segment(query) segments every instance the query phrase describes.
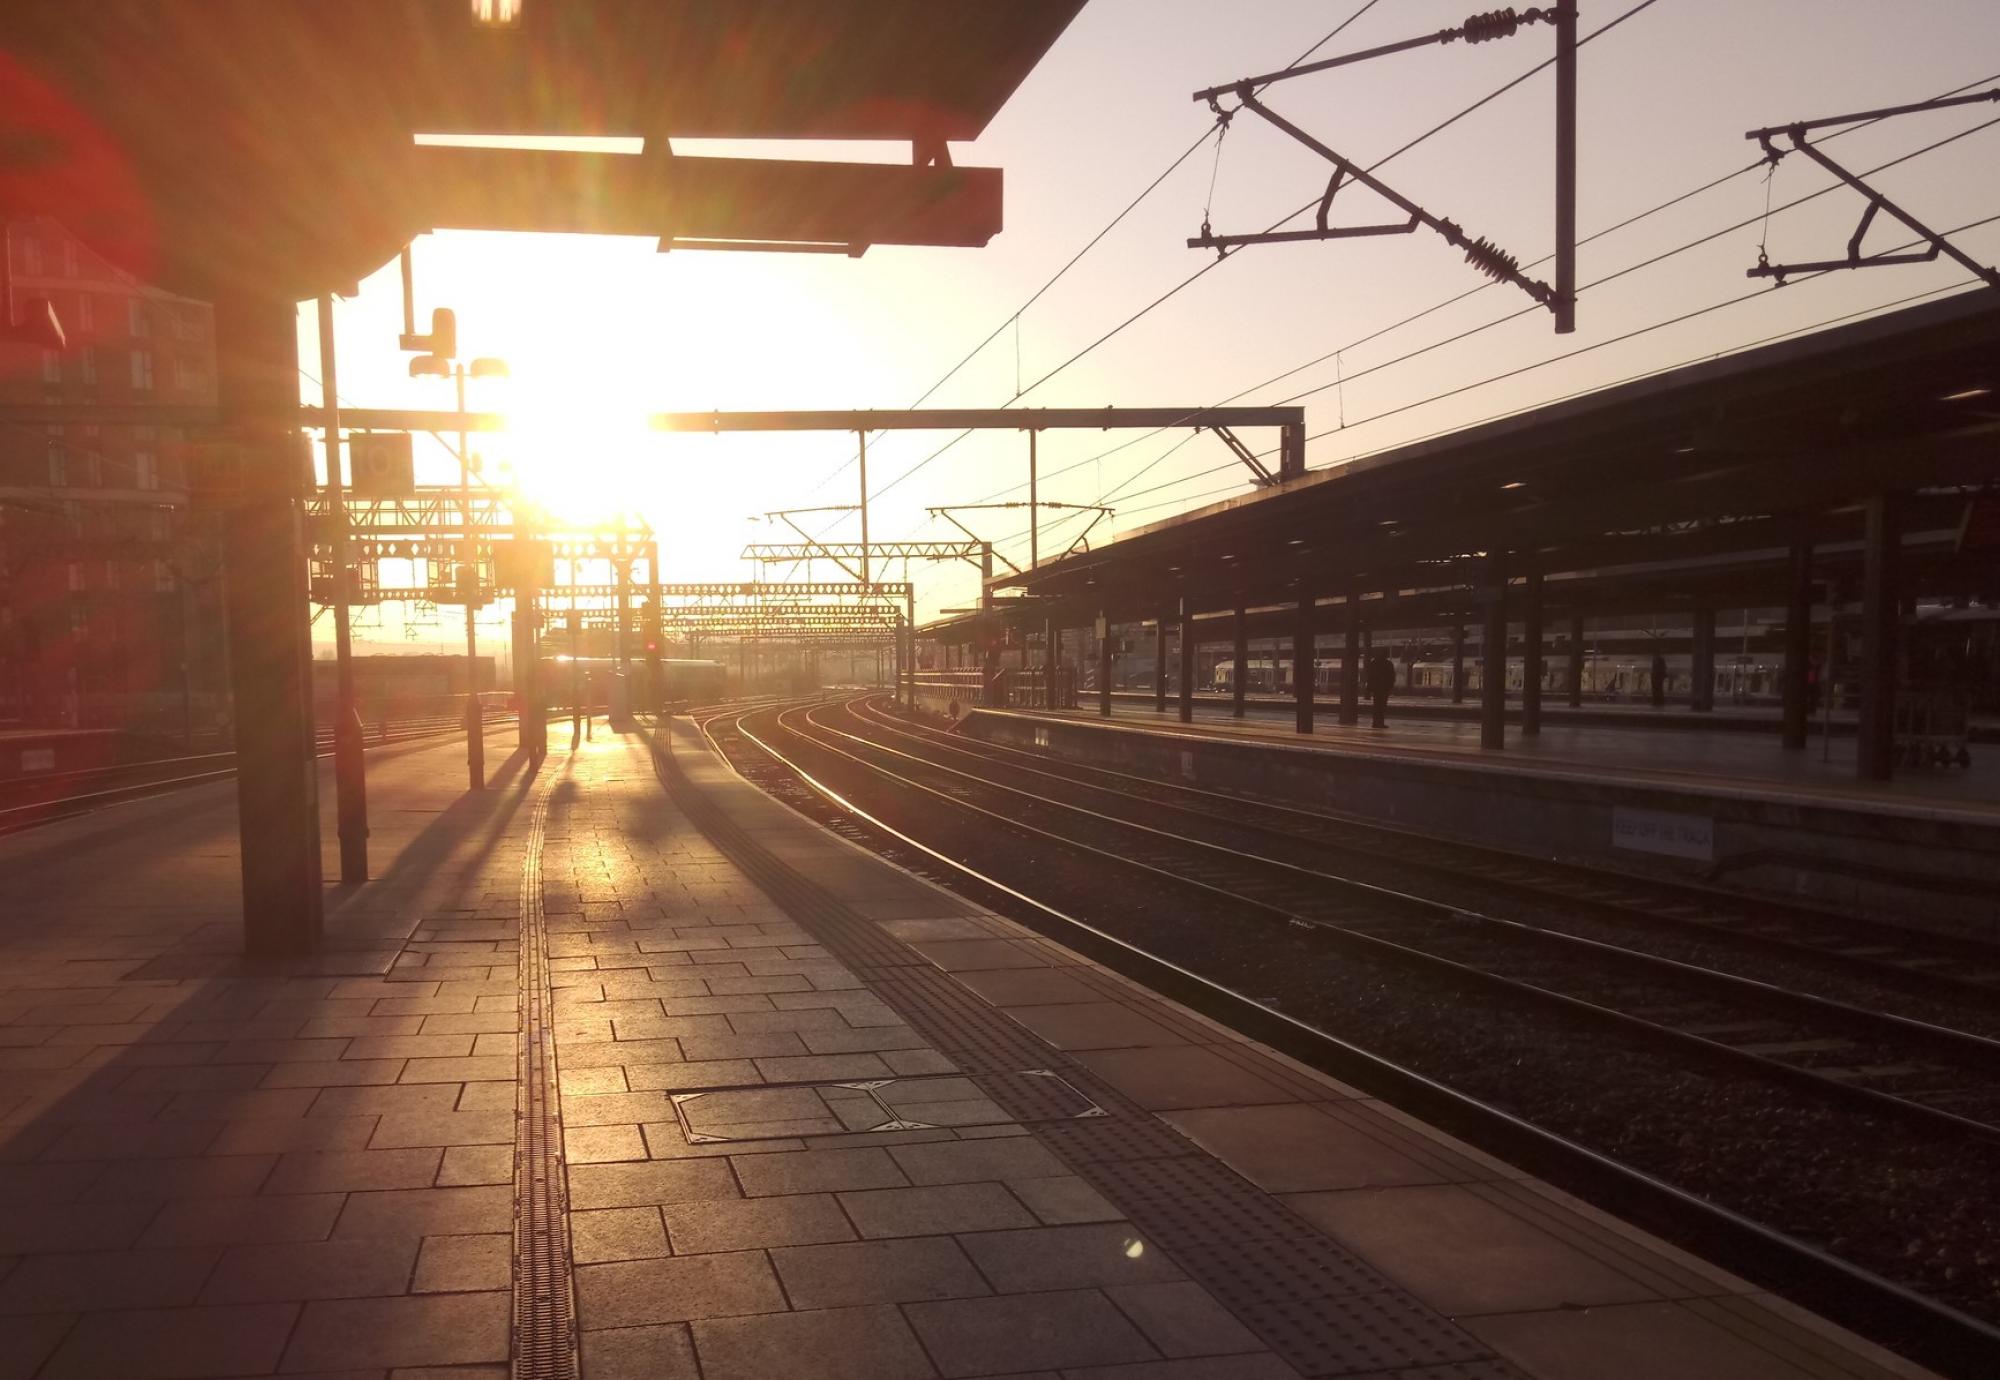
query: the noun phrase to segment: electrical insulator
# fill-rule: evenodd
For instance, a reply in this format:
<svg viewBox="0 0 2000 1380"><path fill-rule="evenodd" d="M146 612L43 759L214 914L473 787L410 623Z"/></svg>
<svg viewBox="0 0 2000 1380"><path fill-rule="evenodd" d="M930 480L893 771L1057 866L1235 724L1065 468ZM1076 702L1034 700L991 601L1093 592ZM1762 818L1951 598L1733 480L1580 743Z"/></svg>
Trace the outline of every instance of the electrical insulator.
<svg viewBox="0 0 2000 1380"><path fill-rule="evenodd" d="M1497 281L1508 281L1517 277L1519 270L1518 259L1482 237L1467 245L1464 252L1465 261Z"/></svg>

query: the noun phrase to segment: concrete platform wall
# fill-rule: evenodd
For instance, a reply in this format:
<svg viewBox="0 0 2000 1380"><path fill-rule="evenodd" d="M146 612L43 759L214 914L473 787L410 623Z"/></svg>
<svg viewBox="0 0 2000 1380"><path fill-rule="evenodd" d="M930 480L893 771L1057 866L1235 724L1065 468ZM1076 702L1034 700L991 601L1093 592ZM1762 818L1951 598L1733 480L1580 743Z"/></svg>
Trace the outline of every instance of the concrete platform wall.
<svg viewBox="0 0 2000 1380"><path fill-rule="evenodd" d="M1755 894L1825 903L1906 920L1926 920L2000 937L2000 822L1983 824L1974 815L1916 803L1883 812L1800 793L1696 789L1513 770L1500 763L1444 764L1374 753L1301 748L1027 715L972 711L964 732L989 741L1043 749L1093 764L1328 808L1359 817L1536 855L1608 866L1647 875L1708 882Z"/></svg>

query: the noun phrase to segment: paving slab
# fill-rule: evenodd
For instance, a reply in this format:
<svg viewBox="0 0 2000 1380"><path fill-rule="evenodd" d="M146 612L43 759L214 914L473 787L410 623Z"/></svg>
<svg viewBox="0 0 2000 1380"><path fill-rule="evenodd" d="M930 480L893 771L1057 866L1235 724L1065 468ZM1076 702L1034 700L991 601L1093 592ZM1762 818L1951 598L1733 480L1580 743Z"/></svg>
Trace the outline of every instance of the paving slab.
<svg viewBox="0 0 2000 1380"><path fill-rule="evenodd" d="M545 1030L581 1371L588 1378L1095 1376L1096 1380L1257 1380L1296 1375L1442 1380L1652 1375L1914 1377L1920 1372L1710 1267L835 838L734 776L680 720L672 728L676 769L663 784L643 738L599 731L573 754L560 734L540 773L498 755L489 791L467 794L456 744L371 757L372 882L328 891L328 945L312 960L254 964L237 954L233 797L206 787L0 841L0 1377L502 1376L512 1347L522 1032Z"/></svg>

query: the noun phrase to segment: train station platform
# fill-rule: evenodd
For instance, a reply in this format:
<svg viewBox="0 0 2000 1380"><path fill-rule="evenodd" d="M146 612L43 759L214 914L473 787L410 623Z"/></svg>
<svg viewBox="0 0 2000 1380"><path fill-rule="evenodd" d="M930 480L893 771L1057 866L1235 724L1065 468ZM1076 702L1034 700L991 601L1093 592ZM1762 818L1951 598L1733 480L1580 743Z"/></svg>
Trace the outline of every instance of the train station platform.
<svg viewBox="0 0 2000 1380"><path fill-rule="evenodd" d="M605 733L529 773L520 755L498 761L490 791L466 793L457 743L401 750L372 764L373 882L328 891L328 940L308 959L240 958L234 796L226 783L112 808L0 840L0 1376L45 1380L288 1375L499 1378L572 1299L584 1377L839 1378L1034 1376L1081 1380L1264 1380L1297 1375L1405 1380L1799 1380L1887 1380L1926 1372L863 851L744 783L677 719L663 774L646 739ZM547 1186L557 1195L555 1287L538 1304L523 1218Z"/></svg>
<svg viewBox="0 0 2000 1380"><path fill-rule="evenodd" d="M973 710L962 731L1270 796L1293 799L1495 846L1715 881L1825 902L1955 919L1976 903L1988 916L2000 901L2000 750L1974 743L1969 768L1910 768L1885 784L1855 780L1852 738L1815 739L1804 752L1785 752L1774 740L1729 728L1671 730L1545 722L1539 735L1526 739L1510 724L1504 751L1482 750L1477 723L1389 714L1387 727L1343 726L1324 716L1308 736L1270 715L1233 718L1225 705L1195 705L1193 722L1181 723L1175 710L1115 701L1108 720L1091 704L1072 710Z"/></svg>

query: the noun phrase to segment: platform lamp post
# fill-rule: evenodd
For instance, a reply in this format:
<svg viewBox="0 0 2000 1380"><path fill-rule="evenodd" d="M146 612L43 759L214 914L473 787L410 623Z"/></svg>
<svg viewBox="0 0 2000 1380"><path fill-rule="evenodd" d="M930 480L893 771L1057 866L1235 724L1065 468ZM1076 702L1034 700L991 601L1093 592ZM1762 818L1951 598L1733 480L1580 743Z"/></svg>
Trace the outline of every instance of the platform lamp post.
<svg viewBox="0 0 2000 1380"><path fill-rule="evenodd" d="M505 378L511 374L505 360L484 356L465 363L440 352L414 357L408 366L411 377L450 377L454 382L459 423L457 452L461 470L461 497L465 530L458 578L459 592L465 603L467 686L464 720L467 737L468 783L474 791L485 789L483 717L476 672L478 587L477 542L472 491L473 467L468 445L466 384L468 379Z"/></svg>
<svg viewBox="0 0 2000 1380"><path fill-rule="evenodd" d="M353 885L367 881L369 829L365 774L364 730L358 708L352 652L350 605L353 597L343 485L332 296L322 294L317 301L318 333L325 432L326 486L332 568L331 598L335 632L336 700L333 723L337 822L342 884Z"/></svg>

